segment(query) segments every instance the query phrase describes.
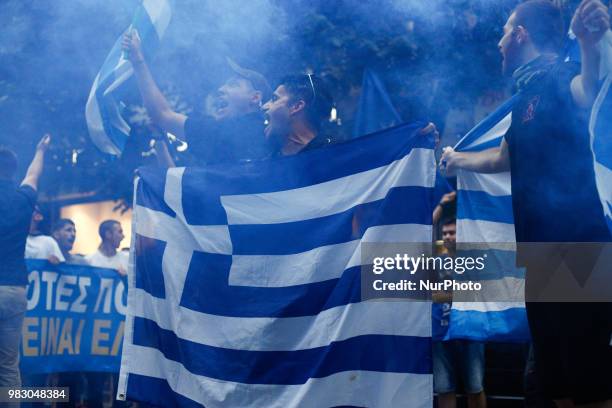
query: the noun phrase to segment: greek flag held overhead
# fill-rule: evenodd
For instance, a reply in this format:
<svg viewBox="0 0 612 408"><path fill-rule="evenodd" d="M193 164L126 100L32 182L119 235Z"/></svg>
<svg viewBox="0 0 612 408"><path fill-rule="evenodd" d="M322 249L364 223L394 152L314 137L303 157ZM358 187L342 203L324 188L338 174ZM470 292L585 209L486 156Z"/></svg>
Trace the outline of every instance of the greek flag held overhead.
<svg viewBox="0 0 612 408"><path fill-rule="evenodd" d="M491 272L479 278L488 293L495 293L499 299L513 299L524 293L524 270L515 267L515 248L509 249L509 244L516 243L512 206L510 173L482 174L460 170L457 175L458 202L457 207L457 247L467 247L471 244L487 244L487 264ZM449 328L446 336L450 339L467 339L481 341L525 341L529 339L529 335L524 302L499 301L477 301L461 302L455 297L451 308ZM516 96L503 104L471 130L454 148L458 151L480 151L499 146L504 135L510 126L511 120L511 112Z"/></svg>
<svg viewBox="0 0 612 408"><path fill-rule="evenodd" d="M404 125L376 134L294 156L201 168L141 169L135 192L132 266L129 275L128 307L118 397L166 406L303 407L358 406L381 407L432 407L431 340L431 306L430 302L361 301L361 242L431 242L432 189L434 184L435 164L432 138L416 135L419 125Z"/></svg>
<svg viewBox="0 0 612 408"><path fill-rule="evenodd" d="M121 102L116 99L112 93L134 73L131 64L123 55L121 47L122 34L115 43L95 79L89 95L86 107L86 119L89 132L92 141L100 151L113 155L121 155L130 131L128 123L121 117ZM138 31L145 56L149 57L158 46L166 30L171 18L172 11L168 0L144 0L135 15L132 23L126 32L133 29Z"/></svg>

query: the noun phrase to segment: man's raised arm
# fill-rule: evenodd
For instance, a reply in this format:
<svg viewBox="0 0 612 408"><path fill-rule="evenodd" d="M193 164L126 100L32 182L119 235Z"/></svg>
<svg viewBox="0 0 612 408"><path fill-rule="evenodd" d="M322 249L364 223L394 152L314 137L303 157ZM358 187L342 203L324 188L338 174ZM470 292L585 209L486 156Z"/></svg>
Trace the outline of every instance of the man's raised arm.
<svg viewBox="0 0 612 408"><path fill-rule="evenodd" d="M43 169L44 161L44 156L49 146L51 139L50 134L45 134L39 142L36 148L35 154L28 168L25 176L20 186L29 186L36 191L38 187L38 182Z"/></svg>
<svg viewBox="0 0 612 408"><path fill-rule="evenodd" d="M571 25L572 31L575 35L580 46L581 56L581 74L572 79L571 86L571 90L574 101L579 106L585 108L591 107L597 95L599 88L599 79L600 53L597 44L603 37L606 32L610 27L610 18L607 8L598 0L583 0L574 14Z"/></svg>
<svg viewBox="0 0 612 408"><path fill-rule="evenodd" d="M503 138L500 147L493 148L478 152L456 152L453 148L449 147L444 148L440 163L440 169L448 177L456 175L456 171L460 169L481 173L498 173L510 170L510 162L507 141Z"/></svg>
<svg viewBox="0 0 612 408"><path fill-rule="evenodd" d="M142 51L140 39L136 30L132 30L132 32L126 34L122 41L122 46L132 64L142 98L145 106L154 124L180 138L184 138L184 126L187 116L173 111L170 105L157 86L147 65Z"/></svg>

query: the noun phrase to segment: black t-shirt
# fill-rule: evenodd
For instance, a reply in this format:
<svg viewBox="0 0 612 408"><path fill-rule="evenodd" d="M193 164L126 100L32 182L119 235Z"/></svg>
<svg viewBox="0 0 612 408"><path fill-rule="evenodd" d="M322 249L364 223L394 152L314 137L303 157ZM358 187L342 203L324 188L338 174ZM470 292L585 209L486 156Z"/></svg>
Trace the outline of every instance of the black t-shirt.
<svg viewBox="0 0 612 408"><path fill-rule="evenodd" d="M221 120L216 120L210 116L189 117L185 124L185 137L194 160L194 164L199 165L232 162L249 159L260 159L269 156L270 149L265 140L264 131L264 120L260 113L255 112L243 116Z"/></svg>
<svg viewBox="0 0 612 408"><path fill-rule="evenodd" d="M578 108L573 101L570 89L570 82L580 71L578 64L558 62L552 65L545 74L522 89L512 112L512 124L505 137L509 147L511 170L512 196L516 236L517 242L610 242L610 234L604 222L604 217L595 184L594 167L589 141L588 124L588 111Z"/></svg>
<svg viewBox="0 0 612 408"><path fill-rule="evenodd" d="M22 286L27 285L27 275L24 257L26 240L36 199L36 191L28 186L15 187L12 182L0 181L0 285L9 285Z"/></svg>

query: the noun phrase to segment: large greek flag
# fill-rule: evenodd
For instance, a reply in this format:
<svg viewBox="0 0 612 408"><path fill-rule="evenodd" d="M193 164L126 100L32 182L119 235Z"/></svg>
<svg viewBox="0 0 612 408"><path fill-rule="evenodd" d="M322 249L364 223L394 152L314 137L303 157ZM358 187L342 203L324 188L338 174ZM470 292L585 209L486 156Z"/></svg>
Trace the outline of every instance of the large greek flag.
<svg viewBox="0 0 612 408"><path fill-rule="evenodd" d="M121 155L131 129L121 115L121 102L116 99L113 92L132 75L133 71L131 64L123 55L121 47L122 33L108 55L95 79L90 92L86 106L86 120L90 136L93 142L102 152L114 155ZM149 56L157 47L170 21L171 11L169 0L143 0L142 4L138 9L128 30L134 29L138 31L145 56Z"/></svg>
<svg viewBox="0 0 612 408"><path fill-rule="evenodd" d="M457 243L462 248L471 244L485 244L492 250L487 252L487 274L478 278L485 280L482 285L488 289L483 292L490 296L494 293L501 301L479 301L461 302L454 299L451 310L449 328L447 336L452 339L462 338L483 341L523 341L529 338L524 302L506 301L508 299L515 299L524 293L524 270L515 268L515 250L509 250L509 244L516 243L512 206L510 173L482 174L459 170L457 177L458 200L457 215ZM458 151L480 151L499 146L504 135L510 126L512 107L515 101L516 96L507 101L470 131L454 148Z"/></svg>
<svg viewBox="0 0 612 408"><path fill-rule="evenodd" d="M132 266L129 276L128 307L118 397L170 406L249 407L314 407L351 406L388 407L432 407L431 343L431 304L427 302L362 301L360 284L361 242L431 242L432 192L436 167L432 139L416 135L417 125L404 125L372 135L295 156L203 168L141 169L135 197Z"/></svg>
<svg viewBox="0 0 612 408"><path fill-rule="evenodd" d="M599 45L601 52L601 65L600 76L603 80L603 84L601 88L592 110L589 126L591 141L591 146L594 159L596 182L608 226L612 232L612 31L608 30L601 41Z"/></svg>

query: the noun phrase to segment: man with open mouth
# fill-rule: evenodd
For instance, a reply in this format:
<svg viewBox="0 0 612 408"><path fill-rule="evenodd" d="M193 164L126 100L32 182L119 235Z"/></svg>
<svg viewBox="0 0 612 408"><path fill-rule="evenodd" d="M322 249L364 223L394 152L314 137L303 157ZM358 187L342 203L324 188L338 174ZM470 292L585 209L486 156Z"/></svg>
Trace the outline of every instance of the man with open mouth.
<svg viewBox="0 0 612 408"><path fill-rule="evenodd" d="M228 64L231 69L231 76L214 92L210 115L196 115L190 116L174 111L156 84L146 63L137 30L124 35L122 46L133 66L134 72L143 101L154 125L169 133L188 143L189 151L194 159L196 165L206 165L250 159L258 159L268 155L269 147L263 139L264 122L261 112L261 105L270 98L271 88L262 74L242 67L228 58Z"/></svg>

